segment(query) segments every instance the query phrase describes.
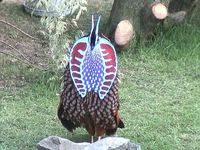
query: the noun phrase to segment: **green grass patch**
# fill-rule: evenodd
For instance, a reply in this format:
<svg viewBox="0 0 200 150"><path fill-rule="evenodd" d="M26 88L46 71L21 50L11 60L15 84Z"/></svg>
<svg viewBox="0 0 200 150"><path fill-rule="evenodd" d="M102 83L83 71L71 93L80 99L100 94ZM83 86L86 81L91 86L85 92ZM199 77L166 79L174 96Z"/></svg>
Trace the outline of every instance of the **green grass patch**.
<svg viewBox="0 0 200 150"><path fill-rule="evenodd" d="M200 35L200 31L198 27L188 24L183 24L179 26L175 26L170 29L169 28L165 29L162 28L160 32L158 32L158 35L156 35L154 40L149 42L144 48L142 43L141 45L143 48L142 47L142 52L147 53L151 58L152 56L157 59L159 58L169 60L179 60L186 61L190 59L200 59L200 41L199 43Z"/></svg>
<svg viewBox="0 0 200 150"><path fill-rule="evenodd" d="M120 91L121 103L121 113L124 118L126 126L125 130L121 130L122 136L127 137L141 144L143 149L199 149L200 143L200 139L199 135L200 131L200 119L199 115L200 111L200 101L199 103L200 91L199 84L200 82L199 71L194 72L193 68L200 69L198 63L194 66L171 62L165 62L153 60L146 60L146 62L134 62L126 66L122 65L122 82Z"/></svg>
<svg viewBox="0 0 200 150"><path fill-rule="evenodd" d="M146 44L140 43L136 51L134 45L119 54L119 66L121 79L120 90L120 109L121 115L125 123L125 128L118 130L118 135L126 138L130 138L132 142L139 143L144 150L177 150L200 149L200 68L200 40L199 29L191 25L186 24L169 30L165 30L155 37L155 40ZM5 150L36 149L36 144L42 139L52 135L56 135L76 141L90 141L85 130L81 129L76 130L74 134L71 134L62 126L57 117L57 108L59 101L59 94L61 90L62 74L49 71L45 72L33 69L26 66L8 61L1 64L0 81L0 95L0 149ZM6 58L0 57L1 60Z"/></svg>

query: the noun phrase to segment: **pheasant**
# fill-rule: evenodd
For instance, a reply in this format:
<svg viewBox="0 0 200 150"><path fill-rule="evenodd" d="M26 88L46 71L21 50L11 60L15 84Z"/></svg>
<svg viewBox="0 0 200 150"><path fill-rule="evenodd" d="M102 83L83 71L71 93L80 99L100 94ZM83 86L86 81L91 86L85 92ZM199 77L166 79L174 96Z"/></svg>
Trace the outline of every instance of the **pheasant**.
<svg viewBox="0 0 200 150"><path fill-rule="evenodd" d="M64 86L63 90L61 94L60 101L58 108L58 116L63 126L71 132L73 132L77 127L81 127L85 128L91 137L91 142L93 142L93 136L97 136L99 141L102 136L115 134L117 128L124 128L124 124L119 115L119 105L118 86L117 63L117 58L115 50L113 45L104 37L99 35L98 31L99 29L100 15L98 18L96 24L92 15L92 27L89 35L82 37L75 42L71 50L69 63L66 67L64 75Z"/></svg>

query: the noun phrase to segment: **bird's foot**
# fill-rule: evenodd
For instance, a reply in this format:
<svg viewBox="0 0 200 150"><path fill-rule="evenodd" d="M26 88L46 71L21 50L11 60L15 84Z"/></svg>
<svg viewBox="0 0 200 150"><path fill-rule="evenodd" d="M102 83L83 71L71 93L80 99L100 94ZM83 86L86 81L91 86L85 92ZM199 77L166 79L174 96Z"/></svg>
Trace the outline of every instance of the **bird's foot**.
<svg viewBox="0 0 200 150"><path fill-rule="evenodd" d="M91 143L95 142L94 141L94 137L92 135L91 137Z"/></svg>
<svg viewBox="0 0 200 150"><path fill-rule="evenodd" d="M102 137L100 135L98 138L98 141L101 140Z"/></svg>

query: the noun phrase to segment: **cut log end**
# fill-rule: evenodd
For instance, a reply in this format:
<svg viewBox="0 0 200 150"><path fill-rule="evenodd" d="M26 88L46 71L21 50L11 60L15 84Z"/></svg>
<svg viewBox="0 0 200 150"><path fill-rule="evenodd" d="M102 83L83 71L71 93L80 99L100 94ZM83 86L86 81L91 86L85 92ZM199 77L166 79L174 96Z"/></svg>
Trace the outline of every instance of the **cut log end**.
<svg viewBox="0 0 200 150"><path fill-rule="evenodd" d="M168 15L168 11L166 6L164 4L160 3L157 3L153 5L152 8L152 12L155 17L160 20L161 20L165 19Z"/></svg>
<svg viewBox="0 0 200 150"><path fill-rule="evenodd" d="M116 28L114 38L116 43L120 46L126 45L132 38L134 33L133 27L131 23L129 23L131 22L127 20L124 20L120 21Z"/></svg>

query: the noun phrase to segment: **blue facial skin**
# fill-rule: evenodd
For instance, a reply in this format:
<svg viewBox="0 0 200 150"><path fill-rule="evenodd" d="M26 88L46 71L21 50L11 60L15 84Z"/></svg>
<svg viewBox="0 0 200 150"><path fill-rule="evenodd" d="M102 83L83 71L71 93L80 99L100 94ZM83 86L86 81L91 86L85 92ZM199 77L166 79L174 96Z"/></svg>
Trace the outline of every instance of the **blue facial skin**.
<svg viewBox="0 0 200 150"><path fill-rule="evenodd" d="M93 50L96 44L96 39L97 37L95 32L96 28L97 27L95 27L92 32L91 35L90 39L90 43L91 51Z"/></svg>
<svg viewBox="0 0 200 150"><path fill-rule="evenodd" d="M92 26L89 37L90 50L93 51L95 46L96 46L97 42L99 38L98 34L99 30L98 32L99 29L99 25L101 17L100 15L96 23L95 24L94 19L92 15Z"/></svg>

